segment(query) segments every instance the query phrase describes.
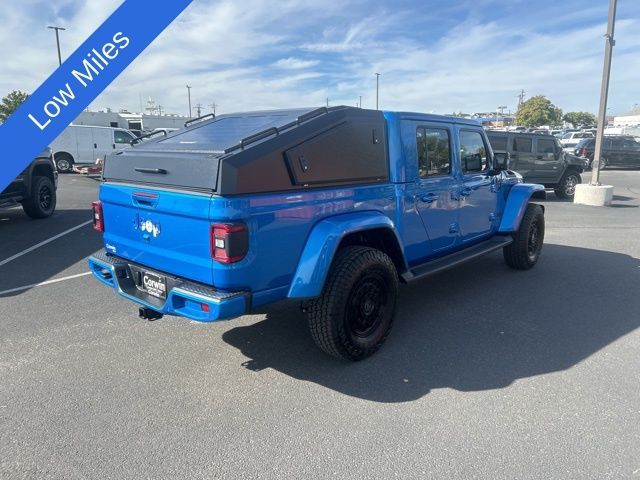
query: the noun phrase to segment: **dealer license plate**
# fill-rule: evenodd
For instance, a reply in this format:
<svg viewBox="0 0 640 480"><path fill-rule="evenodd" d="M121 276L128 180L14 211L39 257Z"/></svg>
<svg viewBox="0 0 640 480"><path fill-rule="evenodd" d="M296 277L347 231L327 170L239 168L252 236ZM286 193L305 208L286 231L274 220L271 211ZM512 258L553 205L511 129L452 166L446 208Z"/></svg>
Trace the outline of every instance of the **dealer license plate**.
<svg viewBox="0 0 640 480"><path fill-rule="evenodd" d="M149 272L142 272L142 275L140 288L151 296L162 299L166 299L166 277L162 276Z"/></svg>

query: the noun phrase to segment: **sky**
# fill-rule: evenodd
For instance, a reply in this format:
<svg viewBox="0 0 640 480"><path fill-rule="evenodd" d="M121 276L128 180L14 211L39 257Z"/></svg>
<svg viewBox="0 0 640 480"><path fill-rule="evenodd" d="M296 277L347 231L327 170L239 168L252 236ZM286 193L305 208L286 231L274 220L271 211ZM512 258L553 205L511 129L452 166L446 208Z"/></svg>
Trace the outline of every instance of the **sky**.
<svg viewBox="0 0 640 480"><path fill-rule="evenodd" d="M192 105L202 104L202 114L210 112L214 102L219 113L275 108L308 107L328 105L356 105L361 95L363 108L375 108L376 73L380 73L380 109L437 113L493 111L502 105L515 112L521 88L527 97L543 94L564 111L597 112L602 71L608 0L325 0L197 0L97 98L90 108L137 111L151 96L167 113L188 114L187 85L191 85ZM46 25L60 25L68 29L60 34L63 58L72 53L120 4L120 0L24 0L13 2L5 0L0 8L0 97L12 90L34 91L58 65L54 33ZM609 101L610 114L624 114L640 101L640 0L619 0Z"/></svg>

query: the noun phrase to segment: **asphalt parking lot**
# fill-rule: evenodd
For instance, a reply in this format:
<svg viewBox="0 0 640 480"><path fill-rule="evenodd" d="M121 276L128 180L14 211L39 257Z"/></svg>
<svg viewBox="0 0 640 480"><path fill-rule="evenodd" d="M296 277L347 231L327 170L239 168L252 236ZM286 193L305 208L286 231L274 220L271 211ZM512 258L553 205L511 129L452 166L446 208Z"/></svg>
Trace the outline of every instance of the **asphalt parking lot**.
<svg viewBox="0 0 640 480"><path fill-rule="evenodd" d="M136 308L86 274L86 257L101 247L100 237L88 226L90 201L97 196L97 181L74 175L61 175L58 211L51 220L31 221L18 209L0 212L0 478L507 478L640 478L640 171L604 171L601 178L617 187L612 208L579 206L550 197L545 203L547 223L546 242L539 265L530 272L509 271L499 253L402 289L396 326L383 349L371 359L353 365L334 360L317 350L307 332L306 321L295 305L279 304L262 313L227 322L200 324L169 316L153 323L138 319ZM25 249L66 233L24 254Z"/></svg>

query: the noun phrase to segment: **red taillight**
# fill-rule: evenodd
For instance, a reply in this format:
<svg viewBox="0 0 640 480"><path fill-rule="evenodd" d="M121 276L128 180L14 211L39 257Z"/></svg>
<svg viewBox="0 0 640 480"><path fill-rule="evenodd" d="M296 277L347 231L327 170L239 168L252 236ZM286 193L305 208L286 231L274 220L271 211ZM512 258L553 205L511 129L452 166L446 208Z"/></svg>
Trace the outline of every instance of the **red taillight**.
<svg viewBox="0 0 640 480"><path fill-rule="evenodd" d="M101 201L92 201L93 221L93 227L96 231L100 232L104 232L104 221L103 214L102 205Z"/></svg>
<svg viewBox="0 0 640 480"><path fill-rule="evenodd" d="M211 226L210 236L211 254L212 258L218 262L227 264L237 262L243 259L246 255L248 251L248 227L243 223L228 223L224 224L215 224Z"/></svg>
<svg viewBox="0 0 640 480"><path fill-rule="evenodd" d="M579 153L579 155L583 157L587 157L588 155L587 149L586 148L582 148Z"/></svg>

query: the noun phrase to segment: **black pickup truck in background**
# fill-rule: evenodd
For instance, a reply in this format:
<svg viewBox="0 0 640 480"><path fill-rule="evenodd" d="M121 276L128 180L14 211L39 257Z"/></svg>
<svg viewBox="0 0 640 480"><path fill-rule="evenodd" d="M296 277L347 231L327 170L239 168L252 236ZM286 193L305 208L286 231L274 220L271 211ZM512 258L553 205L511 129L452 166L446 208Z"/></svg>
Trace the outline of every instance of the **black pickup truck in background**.
<svg viewBox="0 0 640 480"><path fill-rule="evenodd" d="M36 219L47 218L54 213L56 205L57 173L53 160L51 149L47 148L33 160L29 166L4 190L0 194L0 208L7 208L21 204L25 213L30 217Z"/></svg>
<svg viewBox="0 0 640 480"><path fill-rule="evenodd" d="M580 174L585 170L587 165L585 160L564 151L558 139L550 135L528 133L489 131L487 135L495 154L508 152L510 156L510 168L523 176L524 182L542 184L547 188L554 189L556 196L565 199L570 199L574 197L576 185L582 182Z"/></svg>

